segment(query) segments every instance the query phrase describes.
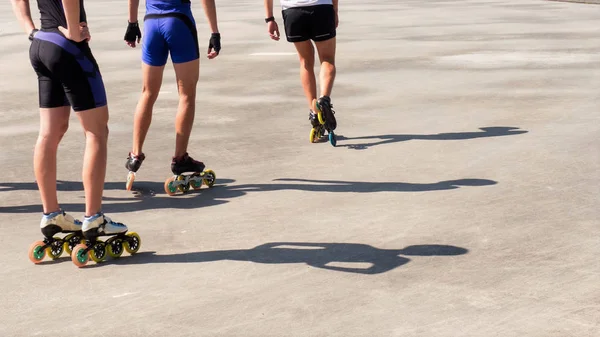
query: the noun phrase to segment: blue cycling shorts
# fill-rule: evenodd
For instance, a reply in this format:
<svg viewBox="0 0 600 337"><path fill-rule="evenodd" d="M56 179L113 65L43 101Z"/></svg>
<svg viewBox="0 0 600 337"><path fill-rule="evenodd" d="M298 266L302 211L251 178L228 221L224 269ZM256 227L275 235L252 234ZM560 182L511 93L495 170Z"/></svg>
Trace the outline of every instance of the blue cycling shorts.
<svg viewBox="0 0 600 337"><path fill-rule="evenodd" d="M149 11L144 18L144 35L142 45L142 61L147 64L153 66L165 66L170 52L172 63L182 63L191 61L199 58L199 49L196 24L191 12L175 11L171 12L157 11L153 13Z"/></svg>

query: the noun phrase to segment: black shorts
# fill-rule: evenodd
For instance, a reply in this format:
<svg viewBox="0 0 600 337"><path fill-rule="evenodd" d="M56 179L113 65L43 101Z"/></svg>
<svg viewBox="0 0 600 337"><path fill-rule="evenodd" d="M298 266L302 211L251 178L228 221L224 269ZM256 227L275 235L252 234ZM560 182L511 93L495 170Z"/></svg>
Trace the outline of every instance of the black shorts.
<svg viewBox="0 0 600 337"><path fill-rule="evenodd" d="M289 8L282 11L286 35L288 42L300 42L308 40L319 41L324 41L332 38L336 36L335 16L334 6L330 5L315 5L317 6L295 7Z"/></svg>
<svg viewBox="0 0 600 337"><path fill-rule="evenodd" d="M66 39L61 33L40 31L35 34L30 49L30 61L38 77L39 91L39 108L53 108L71 105L74 111L83 111L107 105L106 93L101 75L97 64L87 43L76 43Z"/></svg>

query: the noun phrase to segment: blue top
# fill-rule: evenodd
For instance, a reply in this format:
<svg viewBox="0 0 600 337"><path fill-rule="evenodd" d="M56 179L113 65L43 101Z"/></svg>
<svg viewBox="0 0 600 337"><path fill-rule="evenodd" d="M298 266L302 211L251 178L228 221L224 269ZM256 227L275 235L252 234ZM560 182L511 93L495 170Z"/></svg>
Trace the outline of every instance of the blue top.
<svg viewBox="0 0 600 337"><path fill-rule="evenodd" d="M181 13L191 15L191 0L146 0L146 14L158 14L177 13Z"/></svg>

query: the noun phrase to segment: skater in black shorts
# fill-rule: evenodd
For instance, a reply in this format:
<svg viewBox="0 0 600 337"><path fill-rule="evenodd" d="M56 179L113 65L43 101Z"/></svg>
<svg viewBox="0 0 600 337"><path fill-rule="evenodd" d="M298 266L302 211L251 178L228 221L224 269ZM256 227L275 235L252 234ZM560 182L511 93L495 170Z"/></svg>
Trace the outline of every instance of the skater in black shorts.
<svg viewBox="0 0 600 337"><path fill-rule="evenodd" d="M324 135L325 129L329 134L329 141L335 146L335 136L333 132L337 125L330 98L336 74L335 60L336 46L336 30L338 26L338 0L280 0L282 8L282 13L287 41L294 44L300 59L300 76L305 95L310 109L309 117L312 127L309 141L314 142ZM264 0L269 36L277 42L280 38L279 28L273 16L273 0ZM317 98L317 88L314 70L315 58L315 45L320 59L320 96Z"/></svg>
<svg viewBox="0 0 600 337"><path fill-rule="evenodd" d="M128 230L126 226L112 221L103 215L101 208L107 158L108 116L106 93L100 71L88 44L91 37L82 0L37 0L41 17L41 30L36 29L31 17L29 0L12 0L13 10L29 37L31 43L29 52L31 64L38 77L40 118L40 128L34 154L34 170L43 205L43 213L40 227L45 240L36 242L30 247L29 258L34 263L41 262L46 254L56 259L63 252L63 248L74 253L83 235L86 239L94 241L97 236L123 234ZM57 148L68 127L71 108L76 112L84 130L86 143L83 161L83 182L85 193L85 215L83 223L61 210L57 195ZM78 258L73 258L75 264L86 264L89 252L84 245ZM53 238L56 233L70 233L61 240ZM113 241L112 252L118 251L120 245ZM102 258L104 253L99 248L96 258ZM129 242L128 250L135 250L133 243Z"/></svg>

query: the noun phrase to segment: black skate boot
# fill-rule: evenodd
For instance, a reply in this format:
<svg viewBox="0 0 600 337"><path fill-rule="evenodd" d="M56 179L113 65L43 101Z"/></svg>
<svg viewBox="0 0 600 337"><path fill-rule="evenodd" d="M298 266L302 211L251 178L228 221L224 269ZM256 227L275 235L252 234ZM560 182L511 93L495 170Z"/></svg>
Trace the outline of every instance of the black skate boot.
<svg viewBox="0 0 600 337"><path fill-rule="evenodd" d="M145 157L144 152L139 155L134 155L134 154L130 152L126 161L125 166L130 172L137 172L141 166L142 162L144 161Z"/></svg>
<svg viewBox="0 0 600 337"><path fill-rule="evenodd" d="M179 158L173 157L171 167L172 172L176 175L180 175L186 172L199 173L203 171L205 167L204 163L195 160L188 155L186 152L182 157Z"/></svg>
<svg viewBox="0 0 600 337"><path fill-rule="evenodd" d="M126 190L129 191L132 189L132 186L135 179L135 173L140 169L141 165L145 158L145 156L142 152L140 155L135 155L130 152L128 156L127 160L124 166L129 170L126 183Z"/></svg>
<svg viewBox="0 0 600 337"><path fill-rule="evenodd" d="M321 112L323 121L324 121L325 129L329 132L335 130L337 126L337 122L335 116L334 117L335 112L332 105L330 97L326 96L323 96L316 101L316 108Z"/></svg>
<svg viewBox="0 0 600 337"><path fill-rule="evenodd" d="M323 96L318 99L313 100L313 106L317 114L318 120L322 125L324 129L328 132L328 137L331 145L335 147L337 143L337 139L334 131L337 126L337 122L335 116L334 117L335 112L331 103L331 98L327 96Z"/></svg>
<svg viewBox="0 0 600 337"><path fill-rule="evenodd" d="M174 195L178 191L185 193L189 191L190 187L196 190L200 189L203 184L210 188L214 185L216 178L214 171L205 169L204 163L195 160L186 153L180 158L173 157L171 165L171 170L174 175L165 181L165 192L169 195Z"/></svg>

